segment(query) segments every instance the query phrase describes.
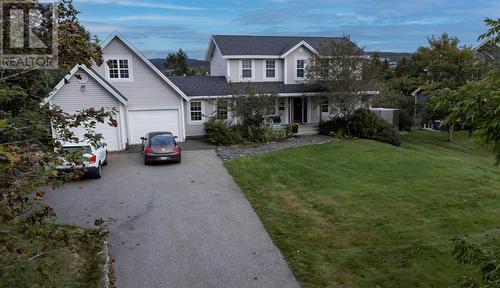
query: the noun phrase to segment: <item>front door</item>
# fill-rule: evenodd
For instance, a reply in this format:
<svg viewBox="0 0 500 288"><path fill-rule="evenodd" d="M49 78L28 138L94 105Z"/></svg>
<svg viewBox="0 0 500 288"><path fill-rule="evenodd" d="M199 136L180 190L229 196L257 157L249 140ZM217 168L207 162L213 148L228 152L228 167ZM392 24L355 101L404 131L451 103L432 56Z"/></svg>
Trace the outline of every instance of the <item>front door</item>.
<svg viewBox="0 0 500 288"><path fill-rule="evenodd" d="M307 98L301 97L297 97L293 98L293 118L294 122L299 123L307 123Z"/></svg>

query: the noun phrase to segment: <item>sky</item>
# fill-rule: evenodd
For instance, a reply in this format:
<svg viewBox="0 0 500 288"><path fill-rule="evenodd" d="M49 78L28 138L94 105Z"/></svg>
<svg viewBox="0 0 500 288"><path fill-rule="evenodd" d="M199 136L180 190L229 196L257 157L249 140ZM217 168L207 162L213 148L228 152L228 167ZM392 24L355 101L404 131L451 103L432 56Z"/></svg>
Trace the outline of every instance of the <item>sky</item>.
<svg viewBox="0 0 500 288"><path fill-rule="evenodd" d="M326 36L335 36L348 35L361 47L368 51L413 52L420 46L426 44L428 35L439 35L444 32L459 38L462 44L477 45L477 36L487 30L483 22L485 17L496 18L500 17L500 0L329 0L268 0L224 1L189 0L182 1L166 0L73 0L74 5L81 11L79 19L89 31L104 40L114 31L120 32L149 58L164 58L170 52L181 48L185 50L190 58L204 59L210 36L216 34Z"/></svg>

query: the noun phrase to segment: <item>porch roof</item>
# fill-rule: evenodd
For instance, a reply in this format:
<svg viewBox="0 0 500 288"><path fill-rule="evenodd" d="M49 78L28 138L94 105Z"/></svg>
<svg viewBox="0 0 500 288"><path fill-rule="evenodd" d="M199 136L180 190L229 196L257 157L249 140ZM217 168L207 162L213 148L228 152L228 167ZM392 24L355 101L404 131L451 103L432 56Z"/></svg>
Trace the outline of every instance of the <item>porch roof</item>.
<svg viewBox="0 0 500 288"><path fill-rule="evenodd" d="M274 92L280 94L296 94L317 93L322 91L318 85L304 84L285 84L281 82L227 82L225 76L177 76L168 78L187 95L190 97L215 96L224 96L239 93L243 93L249 89L255 89L255 92L261 94Z"/></svg>

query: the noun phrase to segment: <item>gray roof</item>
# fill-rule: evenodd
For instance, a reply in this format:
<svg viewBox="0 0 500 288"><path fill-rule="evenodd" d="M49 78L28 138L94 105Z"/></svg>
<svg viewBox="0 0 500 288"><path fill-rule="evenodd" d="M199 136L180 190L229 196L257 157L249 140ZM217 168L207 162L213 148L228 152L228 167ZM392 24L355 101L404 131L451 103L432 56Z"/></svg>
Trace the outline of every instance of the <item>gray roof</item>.
<svg viewBox="0 0 500 288"><path fill-rule="evenodd" d="M116 87L103 77L95 70L92 68L88 67L89 70L102 81L105 83L115 92L123 99L126 101L128 101L127 97L124 96Z"/></svg>
<svg viewBox="0 0 500 288"><path fill-rule="evenodd" d="M212 36L223 56L224 55L281 55L302 41L304 41L313 47L316 50L320 52L321 44L330 41L348 41L343 37L309 37L287 36L255 36L233 35L214 35Z"/></svg>
<svg viewBox="0 0 500 288"><path fill-rule="evenodd" d="M177 76L168 78L189 97L198 96L220 96L231 95L238 92L242 92L249 87L249 83L241 82L235 82L227 83L225 76ZM317 86L304 84L288 84L286 85L282 82L252 82L250 85L255 88L257 93L269 93L273 92L280 93L309 93L320 92L320 90Z"/></svg>

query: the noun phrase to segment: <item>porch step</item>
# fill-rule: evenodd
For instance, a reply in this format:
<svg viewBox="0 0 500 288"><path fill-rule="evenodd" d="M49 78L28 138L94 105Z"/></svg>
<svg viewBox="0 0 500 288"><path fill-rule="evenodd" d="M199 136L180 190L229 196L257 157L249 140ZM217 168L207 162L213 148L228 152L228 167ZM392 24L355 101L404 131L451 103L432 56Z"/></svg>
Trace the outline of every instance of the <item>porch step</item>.
<svg viewBox="0 0 500 288"><path fill-rule="evenodd" d="M319 125L309 124L307 125L300 125L299 128L297 135L301 136L310 135L315 135L319 134Z"/></svg>

